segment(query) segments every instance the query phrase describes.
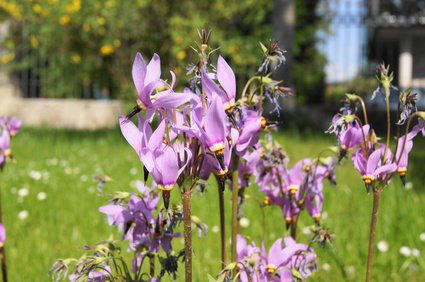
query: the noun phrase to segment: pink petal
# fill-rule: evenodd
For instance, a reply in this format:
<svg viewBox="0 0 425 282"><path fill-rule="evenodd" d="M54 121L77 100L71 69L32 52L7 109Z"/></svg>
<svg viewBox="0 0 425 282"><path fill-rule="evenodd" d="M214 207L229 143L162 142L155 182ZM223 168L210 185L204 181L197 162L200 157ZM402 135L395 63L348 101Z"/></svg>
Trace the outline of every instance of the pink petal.
<svg viewBox="0 0 425 282"><path fill-rule="evenodd" d="M140 157L141 148L142 136L142 135L138 128L134 124L134 123L127 119L121 116L119 118L119 123L121 131L124 137L127 141L133 148Z"/></svg>
<svg viewBox="0 0 425 282"><path fill-rule="evenodd" d="M230 66L227 63L221 56L219 56L217 64L217 77L219 82L226 92L229 99L234 99L236 94L236 81L234 73Z"/></svg>
<svg viewBox="0 0 425 282"><path fill-rule="evenodd" d="M152 82L160 80L161 73L160 58L157 54L154 54L154 55L151 60L147 66L147 68L145 80L145 85L146 85Z"/></svg>
<svg viewBox="0 0 425 282"><path fill-rule="evenodd" d="M133 64L132 71L133 80L138 93L140 94L142 91L145 85L146 67L147 69L146 64L141 54L137 53Z"/></svg>

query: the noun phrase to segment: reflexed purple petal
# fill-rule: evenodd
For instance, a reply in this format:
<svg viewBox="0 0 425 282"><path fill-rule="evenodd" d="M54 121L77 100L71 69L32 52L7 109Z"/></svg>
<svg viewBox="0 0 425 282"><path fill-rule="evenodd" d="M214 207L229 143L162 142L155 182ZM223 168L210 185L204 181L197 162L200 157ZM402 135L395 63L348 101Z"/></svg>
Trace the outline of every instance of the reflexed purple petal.
<svg viewBox="0 0 425 282"><path fill-rule="evenodd" d="M185 93L177 93L170 91L160 93L156 94L156 98L157 98L153 103L153 107L156 108L171 109L176 108L188 102L193 98L191 94Z"/></svg>
<svg viewBox="0 0 425 282"><path fill-rule="evenodd" d="M161 174L163 183L158 183L156 184L168 185L174 185L178 177L179 168L178 163L177 156L175 152L172 147L166 146L161 155L159 156L155 159L156 167Z"/></svg>
<svg viewBox="0 0 425 282"><path fill-rule="evenodd" d="M207 111L205 118L204 127L209 140L214 141L223 142L225 138L226 119L226 115L224 109L222 101L217 97L215 97L212 102L211 106ZM207 144L209 146L213 144Z"/></svg>
<svg viewBox="0 0 425 282"><path fill-rule="evenodd" d="M221 56L219 56L217 64L217 77L219 82L226 92L229 99L234 99L236 94L236 81L234 73L230 66L227 63Z"/></svg>
<svg viewBox="0 0 425 282"><path fill-rule="evenodd" d="M274 264L277 268L282 262L281 258L282 248L282 239L278 239L271 247L269 250L268 255L268 264Z"/></svg>
<svg viewBox="0 0 425 282"><path fill-rule="evenodd" d="M138 93L140 94L145 86L146 66L146 64L141 54L137 53L133 64L132 71L133 80Z"/></svg>
<svg viewBox="0 0 425 282"><path fill-rule="evenodd" d="M227 96L218 86L203 70L201 75L202 77L202 86L207 96L210 100L213 100L215 95L219 95L223 101L228 101Z"/></svg>
<svg viewBox="0 0 425 282"><path fill-rule="evenodd" d="M147 66L146 69L147 69L146 73L145 82L144 80L145 85L146 85L152 82L160 80L161 72L160 57L156 54L154 54L151 60Z"/></svg>
<svg viewBox="0 0 425 282"><path fill-rule="evenodd" d="M120 115L119 119L119 123L122 134L130 145L131 145L138 155L140 157L141 148L142 136L141 132L139 131L138 127L135 126L134 123Z"/></svg>
<svg viewBox="0 0 425 282"><path fill-rule="evenodd" d="M165 130L165 119L163 119L156 129L152 134L148 142L148 146L151 151L153 151L161 146L161 145L163 141Z"/></svg>
<svg viewBox="0 0 425 282"><path fill-rule="evenodd" d="M373 174L373 173L379 164L379 163L381 160L381 150L376 150L370 155L367 162L366 173L367 174Z"/></svg>
<svg viewBox="0 0 425 282"><path fill-rule="evenodd" d="M385 174L389 174L397 170L397 165L394 163L390 163L392 164L384 165L379 167L375 170L374 175L377 176Z"/></svg>

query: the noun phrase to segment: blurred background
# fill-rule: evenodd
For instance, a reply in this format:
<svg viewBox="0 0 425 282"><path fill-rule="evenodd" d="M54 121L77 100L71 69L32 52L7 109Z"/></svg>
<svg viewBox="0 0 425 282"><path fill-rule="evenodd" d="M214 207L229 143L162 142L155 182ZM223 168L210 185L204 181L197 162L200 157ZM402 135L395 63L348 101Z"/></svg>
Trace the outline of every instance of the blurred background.
<svg viewBox="0 0 425 282"><path fill-rule="evenodd" d="M258 42L266 43L272 38L277 39L286 53L287 62L275 76L286 86L293 88L296 95L295 101L288 102L290 110L295 105L336 105L345 93L356 93L363 96L370 94L376 87L375 72L376 65L383 61L390 65L395 77L394 84L402 89L412 87L421 95L425 86L425 1L375 0L309 0L248 0L243 2L218 0L201 3L193 1L121 1L41 0L37 1L21 0L2 0L0 4L0 111L20 116L27 124L51 124L60 127L90 127L83 121L89 119L95 120L93 127L107 127L120 111L128 109L118 99L134 102L135 92L131 77L131 66L135 53L140 50L147 60L155 52L161 56L164 78L169 74L165 70L174 70L181 83L186 81L187 64L196 60L196 55L190 48L197 39L197 29L207 26L213 30L211 46L220 48L219 52L228 59L238 75L240 85L255 72L261 62L262 54ZM84 118L80 121L66 122L66 107L71 114L79 111ZM65 102L61 100L44 100L40 102L32 98L71 98L83 100ZM30 107L38 112L28 116L21 110ZM111 103L95 103L95 100L109 100ZM383 100L377 103L377 108L385 106ZM43 117L47 114L53 115L57 118Z"/></svg>

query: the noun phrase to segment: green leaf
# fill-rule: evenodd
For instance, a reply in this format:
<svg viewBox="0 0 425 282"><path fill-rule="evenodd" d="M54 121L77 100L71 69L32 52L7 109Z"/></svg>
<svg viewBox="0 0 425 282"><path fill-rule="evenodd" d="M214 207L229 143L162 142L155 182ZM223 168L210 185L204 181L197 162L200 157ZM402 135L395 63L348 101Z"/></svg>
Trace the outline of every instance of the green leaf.
<svg viewBox="0 0 425 282"><path fill-rule="evenodd" d="M265 46L260 42L259 43L261 48L264 53L268 52L267 51L267 47Z"/></svg>
<svg viewBox="0 0 425 282"><path fill-rule="evenodd" d="M209 274L208 275L208 281L211 282L216 282L217 280Z"/></svg>

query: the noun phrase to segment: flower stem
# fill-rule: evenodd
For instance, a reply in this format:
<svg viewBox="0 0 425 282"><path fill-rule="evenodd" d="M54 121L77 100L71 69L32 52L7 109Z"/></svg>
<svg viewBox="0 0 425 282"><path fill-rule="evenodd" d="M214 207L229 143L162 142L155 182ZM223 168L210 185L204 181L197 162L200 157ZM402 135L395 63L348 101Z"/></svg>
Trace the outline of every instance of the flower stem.
<svg viewBox="0 0 425 282"><path fill-rule="evenodd" d="M226 248L227 250L226 242L226 238L225 217L224 196L221 187L218 187L219 204L220 214L220 229L221 249L221 258L222 266L223 270L226 267L227 263L227 259Z"/></svg>
<svg viewBox="0 0 425 282"><path fill-rule="evenodd" d="M2 273L2 280L3 282L7 282L8 281L7 276L7 271L6 258L5 247L4 243L6 242L3 242L3 244L0 248L1 265ZM2 204L1 206L2 201L1 192L1 188L0 191L0 224L3 224L2 213Z"/></svg>
<svg viewBox="0 0 425 282"><path fill-rule="evenodd" d="M391 130L390 108L389 100L390 98L390 86L386 84L385 85L384 87L386 104L387 122L387 129L386 146L383 161L384 163L386 160L386 159L390 144Z"/></svg>
<svg viewBox="0 0 425 282"><path fill-rule="evenodd" d="M369 239L368 258L367 265L366 278L366 282L371 282L374 251L376 228L378 211L379 207L381 189L377 189L374 191L373 200L373 208L371 220L370 231Z"/></svg>
<svg viewBox="0 0 425 282"><path fill-rule="evenodd" d="M186 191L182 191L183 212L184 214L184 245L185 253L184 257L185 263L185 282L192 282L192 234L191 223L192 225L191 218L191 204L192 190L190 189Z"/></svg>
<svg viewBox="0 0 425 282"><path fill-rule="evenodd" d="M290 227L290 232L291 236L295 241L296 237L296 233L298 220L298 214L292 217L292 219Z"/></svg>
<svg viewBox="0 0 425 282"><path fill-rule="evenodd" d="M239 179L239 173L238 168L239 162L239 158L235 153L233 161L232 184L232 218L231 251L231 256L232 262L236 262L236 246L237 242L238 224L238 204L239 196L238 198L239 187L238 183Z"/></svg>

